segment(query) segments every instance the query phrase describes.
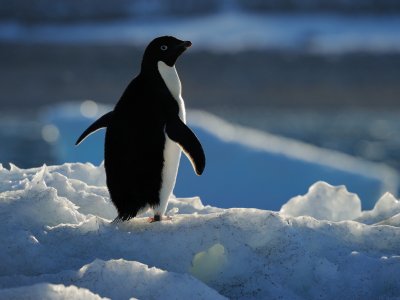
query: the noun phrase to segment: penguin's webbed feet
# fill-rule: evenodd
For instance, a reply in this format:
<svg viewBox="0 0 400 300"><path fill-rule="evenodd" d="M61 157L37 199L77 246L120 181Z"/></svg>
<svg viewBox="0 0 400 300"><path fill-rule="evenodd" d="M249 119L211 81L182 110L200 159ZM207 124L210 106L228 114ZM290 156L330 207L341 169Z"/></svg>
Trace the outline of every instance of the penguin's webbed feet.
<svg viewBox="0 0 400 300"><path fill-rule="evenodd" d="M168 220L172 220L173 219L169 216L166 216L162 217L159 215L154 215L154 217L149 217L148 222L150 223L162 221Z"/></svg>

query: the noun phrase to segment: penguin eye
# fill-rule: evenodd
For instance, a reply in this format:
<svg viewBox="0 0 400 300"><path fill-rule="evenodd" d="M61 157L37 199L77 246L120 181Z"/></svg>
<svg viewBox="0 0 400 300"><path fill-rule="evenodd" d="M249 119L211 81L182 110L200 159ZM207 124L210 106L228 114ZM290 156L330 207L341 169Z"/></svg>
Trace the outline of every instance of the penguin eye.
<svg viewBox="0 0 400 300"><path fill-rule="evenodd" d="M163 45L159 48L163 51L165 51L169 48L165 45Z"/></svg>

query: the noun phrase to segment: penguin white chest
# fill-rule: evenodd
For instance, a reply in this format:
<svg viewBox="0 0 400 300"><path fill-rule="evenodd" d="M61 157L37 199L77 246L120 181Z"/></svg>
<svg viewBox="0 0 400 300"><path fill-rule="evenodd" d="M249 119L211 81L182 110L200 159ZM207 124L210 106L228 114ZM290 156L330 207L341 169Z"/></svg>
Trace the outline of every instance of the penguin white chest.
<svg viewBox="0 0 400 300"><path fill-rule="evenodd" d="M181 92L182 88L180 80L177 72L175 66L171 67L168 66L168 65L161 61L159 61L158 64L158 69L160 74L168 89L174 98L177 102L179 106L179 114L182 120L182 121L186 123L185 109L184 102L181 96Z"/></svg>
<svg viewBox="0 0 400 300"><path fill-rule="evenodd" d="M176 180L181 153L181 149L176 143L169 139L167 134L163 153L164 159L164 164L162 172L162 182L159 195L160 199L160 205L154 208L154 213L160 215L164 214L167 206L168 200L173 190ZM183 100L181 96L181 83L175 67L176 66L170 67L160 60L158 63L158 70L168 89L178 104L179 108L179 115L182 121L186 124L185 108Z"/></svg>

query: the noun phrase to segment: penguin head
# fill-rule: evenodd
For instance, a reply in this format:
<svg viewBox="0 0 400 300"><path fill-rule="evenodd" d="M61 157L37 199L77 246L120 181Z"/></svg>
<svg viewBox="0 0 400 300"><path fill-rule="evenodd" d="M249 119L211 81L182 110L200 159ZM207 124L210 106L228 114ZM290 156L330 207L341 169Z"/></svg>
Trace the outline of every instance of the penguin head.
<svg viewBox="0 0 400 300"><path fill-rule="evenodd" d="M156 65L160 61L162 61L169 66L172 67L174 66L177 59L184 51L193 44L189 41L183 41L171 36L163 36L155 39L148 45L145 51L143 58L143 62L142 66L149 65Z"/></svg>

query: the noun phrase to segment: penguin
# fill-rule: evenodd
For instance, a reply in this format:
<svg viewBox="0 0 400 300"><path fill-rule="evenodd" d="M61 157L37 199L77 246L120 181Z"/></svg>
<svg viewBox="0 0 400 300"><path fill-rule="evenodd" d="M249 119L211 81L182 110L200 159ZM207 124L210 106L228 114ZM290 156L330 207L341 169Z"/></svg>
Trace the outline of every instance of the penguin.
<svg viewBox="0 0 400 300"><path fill-rule="evenodd" d="M80 144L86 137L101 128L106 128L104 155L104 163L106 175L106 182L112 201L118 212L117 221L126 221L152 208L155 217L150 218L150 222L163 220L169 199L175 185L182 150L189 159L197 175L201 175L205 167L206 159L201 143L193 132L186 124L186 116L184 100L181 95L181 83L175 65L179 56L193 44L189 41L183 41L171 36L162 36L151 41L144 53L139 74L130 82L112 111L105 114L86 129L78 139L76 145Z"/></svg>

